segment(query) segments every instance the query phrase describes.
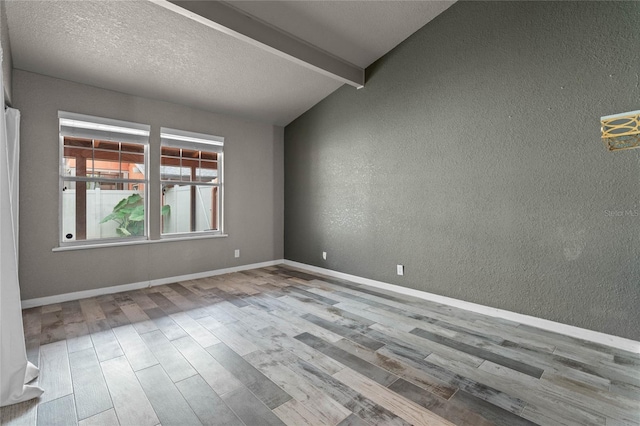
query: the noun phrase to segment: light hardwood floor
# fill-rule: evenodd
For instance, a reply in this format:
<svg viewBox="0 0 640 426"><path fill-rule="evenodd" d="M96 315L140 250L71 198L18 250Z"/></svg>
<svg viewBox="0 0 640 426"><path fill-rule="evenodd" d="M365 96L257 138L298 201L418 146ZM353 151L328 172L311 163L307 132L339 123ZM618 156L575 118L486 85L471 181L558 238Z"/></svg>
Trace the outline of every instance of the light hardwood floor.
<svg viewBox="0 0 640 426"><path fill-rule="evenodd" d="M640 355L422 300L280 266L266 268L29 309L23 312L28 358L41 369L39 384L46 390L41 399L1 408L2 425L111 425L154 426L214 424L225 425L477 425L640 425Z"/></svg>

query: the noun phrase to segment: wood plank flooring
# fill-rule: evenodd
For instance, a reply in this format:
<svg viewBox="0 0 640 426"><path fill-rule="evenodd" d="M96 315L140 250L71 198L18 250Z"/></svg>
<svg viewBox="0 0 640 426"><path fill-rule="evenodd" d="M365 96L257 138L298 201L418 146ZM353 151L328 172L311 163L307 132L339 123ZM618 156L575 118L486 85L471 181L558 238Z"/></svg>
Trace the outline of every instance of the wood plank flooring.
<svg viewBox="0 0 640 426"><path fill-rule="evenodd" d="M480 425L617 425L640 426L640 355L419 299L281 266L265 268L23 310L28 358L41 369L39 384L46 390L40 399L0 409L1 425L239 425Z"/></svg>

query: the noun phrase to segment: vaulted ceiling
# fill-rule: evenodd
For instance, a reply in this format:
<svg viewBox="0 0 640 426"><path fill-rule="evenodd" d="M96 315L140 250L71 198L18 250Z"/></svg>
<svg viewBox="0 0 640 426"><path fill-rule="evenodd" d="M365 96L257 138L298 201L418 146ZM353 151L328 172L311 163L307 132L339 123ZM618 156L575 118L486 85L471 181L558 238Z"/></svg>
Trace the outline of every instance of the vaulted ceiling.
<svg viewBox="0 0 640 426"><path fill-rule="evenodd" d="M332 63L346 67L347 71L364 69L450 6L454 1L237 1L226 3L134 0L59 1L6 0L6 12L14 68L38 73L112 90L284 126L344 84L346 80L331 70Z"/></svg>

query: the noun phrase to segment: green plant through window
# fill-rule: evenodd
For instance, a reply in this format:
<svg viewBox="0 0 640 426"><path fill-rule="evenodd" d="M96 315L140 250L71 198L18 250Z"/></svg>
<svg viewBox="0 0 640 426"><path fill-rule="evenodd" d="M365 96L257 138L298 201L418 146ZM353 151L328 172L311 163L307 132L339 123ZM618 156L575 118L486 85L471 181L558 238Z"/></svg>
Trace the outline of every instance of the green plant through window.
<svg viewBox="0 0 640 426"><path fill-rule="evenodd" d="M124 237L135 236L140 236L144 235L144 221L145 217L144 204L144 198L139 194L133 194L118 202L111 213L100 221L100 225L109 221L115 221L118 225L115 232L120 236ZM170 210L170 205L163 205L161 212L163 216L169 214Z"/></svg>

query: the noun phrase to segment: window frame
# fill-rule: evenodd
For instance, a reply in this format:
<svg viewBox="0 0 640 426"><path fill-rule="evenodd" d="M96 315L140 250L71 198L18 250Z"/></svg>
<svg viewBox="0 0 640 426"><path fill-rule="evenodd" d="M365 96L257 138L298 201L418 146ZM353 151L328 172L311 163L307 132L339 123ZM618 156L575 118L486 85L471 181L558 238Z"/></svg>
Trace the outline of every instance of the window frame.
<svg viewBox="0 0 640 426"><path fill-rule="evenodd" d="M161 127L160 134L159 188L161 204L163 199L163 188L165 184L179 184L193 187L206 186L218 188L217 195L216 229L211 230L163 233L163 219L161 213L159 227L161 240L199 238L212 236L224 236L224 145L225 137L193 132L169 128ZM162 151L164 147L168 147L193 150L197 150L201 152L215 152L217 165L217 183L189 181L162 179ZM157 207L161 209L163 205Z"/></svg>
<svg viewBox="0 0 640 426"><path fill-rule="evenodd" d="M58 241L61 248L69 247L96 246L148 241L150 237L149 218L149 190L150 126L144 124L93 116L63 111L58 111L59 148L58 159L59 170L58 175L59 186L58 207ZM65 241L64 228L64 184L69 181L76 182L107 182L117 184L144 184L144 234L140 236L99 238ZM143 179L119 178L107 178L96 176L65 176L65 137L73 137L92 140L92 150L96 149L94 145L95 140L134 144L143 145L144 166L145 170ZM118 151L121 156L121 146Z"/></svg>

